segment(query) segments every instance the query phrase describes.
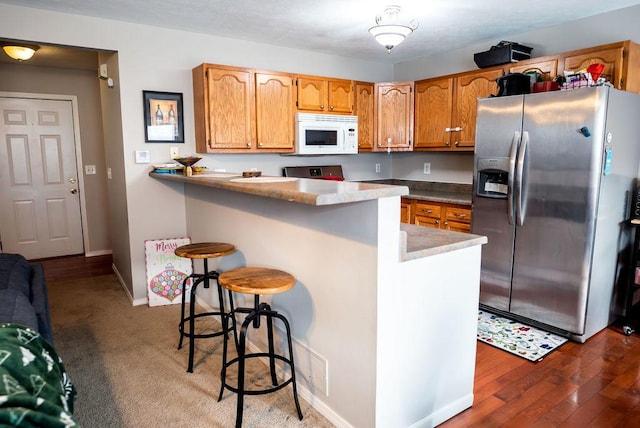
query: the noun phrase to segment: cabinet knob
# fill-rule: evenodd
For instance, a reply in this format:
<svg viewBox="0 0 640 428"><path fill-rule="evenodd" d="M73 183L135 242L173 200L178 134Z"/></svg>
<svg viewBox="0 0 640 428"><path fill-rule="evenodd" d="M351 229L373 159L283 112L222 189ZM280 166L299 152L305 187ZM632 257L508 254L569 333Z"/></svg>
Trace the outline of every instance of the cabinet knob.
<svg viewBox="0 0 640 428"><path fill-rule="evenodd" d="M454 216L461 218L466 218L466 214L462 214L454 213Z"/></svg>
<svg viewBox="0 0 640 428"><path fill-rule="evenodd" d="M439 223L439 220L435 220L435 224L439 225L440 221Z"/></svg>
<svg viewBox="0 0 640 428"><path fill-rule="evenodd" d="M445 132L451 132L451 128L450 127L446 127L448 128L445 128Z"/></svg>
<svg viewBox="0 0 640 428"><path fill-rule="evenodd" d="M252 145L251 142L248 142L247 145L248 148L251 148Z"/></svg>
<svg viewBox="0 0 640 428"><path fill-rule="evenodd" d="M262 147L263 145L262 141L261 143L260 141L258 144L259 147Z"/></svg>
<svg viewBox="0 0 640 428"><path fill-rule="evenodd" d="M428 214L432 213L432 211L430 208L428 211L427 209L427 213L430 213Z"/></svg>
<svg viewBox="0 0 640 428"><path fill-rule="evenodd" d="M460 144L458 143L460 142L456 141L454 142L455 146L458 146Z"/></svg>
<svg viewBox="0 0 640 428"><path fill-rule="evenodd" d="M320 105L320 107L323 111L325 107L324 105Z"/></svg>
<svg viewBox="0 0 640 428"><path fill-rule="evenodd" d="M332 105L328 107L330 108L328 109L333 110L334 108L334 106Z"/></svg>
<svg viewBox="0 0 640 428"><path fill-rule="evenodd" d="M445 144L446 146L450 146L450 142L448 141L446 141Z"/></svg>
<svg viewBox="0 0 640 428"><path fill-rule="evenodd" d="M462 127L456 127L452 130L456 132L462 131Z"/></svg>

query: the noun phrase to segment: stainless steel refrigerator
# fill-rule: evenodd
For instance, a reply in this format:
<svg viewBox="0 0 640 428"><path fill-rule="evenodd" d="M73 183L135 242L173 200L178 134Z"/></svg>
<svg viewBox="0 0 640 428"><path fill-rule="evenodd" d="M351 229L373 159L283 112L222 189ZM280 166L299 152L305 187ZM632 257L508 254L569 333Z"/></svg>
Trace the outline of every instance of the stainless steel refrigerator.
<svg viewBox="0 0 640 428"><path fill-rule="evenodd" d="M640 96L608 87L593 87L573 90L481 99L478 103L474 165L474 181L472 233L488 236L488 244L483 247L480 292L481 307L566 335L581 343L610 324L622 313L627 278L623 269L630 250L629 202L638 173L640 158Z"/></svg>

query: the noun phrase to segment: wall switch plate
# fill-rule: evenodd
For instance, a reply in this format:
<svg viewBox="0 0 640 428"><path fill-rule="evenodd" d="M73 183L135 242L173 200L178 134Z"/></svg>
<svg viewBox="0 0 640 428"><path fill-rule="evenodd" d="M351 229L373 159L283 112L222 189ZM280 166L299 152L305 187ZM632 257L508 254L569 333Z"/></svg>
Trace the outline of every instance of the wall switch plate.
<svg viewBox="0 0 640 428"><path fill-rule="evenodd" d="M380 173L381 172L381 168L380 164L375 164L375 171L376 173Z"/></svg>
<svg viewBox="0 0 640 428"><path fill-rule="evenodd" d="M88 175L95 175L96 173L96 166L94 165L85 165L85 174Z"/></svg>
<svg viewBox="0 0 640 428"><path fill-rule="evenodd" d="M172 159L176 159L174 158L179 157L179 148L175 146L171 146L173 147L170 147L170 158Z"/></svg>
<svg viewBox="0 0 640 428"><path fill-rule="evenodd" d="M423 170L424 174L430 174L431 163L424 163L423 166Z"/></svg>
<svg viewBox="0 0 640 428"><path fill-rule="evenodd" d="M143 151L135 151L135 161L137 164L141 164L150 163L150 153L147 149Z"/></svg>

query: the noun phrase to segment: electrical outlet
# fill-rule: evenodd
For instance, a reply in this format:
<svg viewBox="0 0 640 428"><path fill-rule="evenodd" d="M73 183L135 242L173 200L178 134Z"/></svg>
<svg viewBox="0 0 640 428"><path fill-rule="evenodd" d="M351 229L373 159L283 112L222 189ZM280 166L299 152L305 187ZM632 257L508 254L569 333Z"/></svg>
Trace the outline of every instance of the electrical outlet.
<svg viewBox="0 0 640 428"><path fill-rule="evenodd" d="M424 174L430 174L431 163L424 163L423 170Z"/></svg>
<svg viewBox="0 0 640 428"><path fill-rule="evenodd" d="M170 158L173 159L177 157L179 157L179 148L177 147L174 146L170 147Z"/></svg>
<svg viewBox="0 0 640 428"><path fill-rule="evenodd" d="M375 171L376 173L380 173L381 172L381 168L380 164L375 164Z"/></svg>
<svg viewBox="0 0 640 428"><path fill-rule="evenodd" d="M94 165L85 165L85 174L88 175L95 175L96 173L96 166Z"/></svg>

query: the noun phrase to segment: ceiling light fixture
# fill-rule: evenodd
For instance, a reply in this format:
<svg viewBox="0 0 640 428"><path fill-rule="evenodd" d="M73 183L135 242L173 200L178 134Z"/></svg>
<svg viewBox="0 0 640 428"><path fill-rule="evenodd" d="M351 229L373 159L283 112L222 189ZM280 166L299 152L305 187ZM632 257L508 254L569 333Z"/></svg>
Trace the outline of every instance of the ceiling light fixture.
<svg viewBox="0 0 640 428"><path fill-rule="evenodd" d="M396 5L386 6L383 15L378 15L375 20L377 25L370 28L369 31L374 37L376 41L386 48L389 54L392 48L399 44L419 26L417 20L411 20L408 25L403 25L399 23L398 18L401 8Z"/></svg>
<svg viewBox="0 0 640 428"><path fill-rule="evenodd" d="M23 61L31 59L34 54L40 47L35 45L19 44L11 44L3 44L1 45L6 54L13 59Z"/></svg>

